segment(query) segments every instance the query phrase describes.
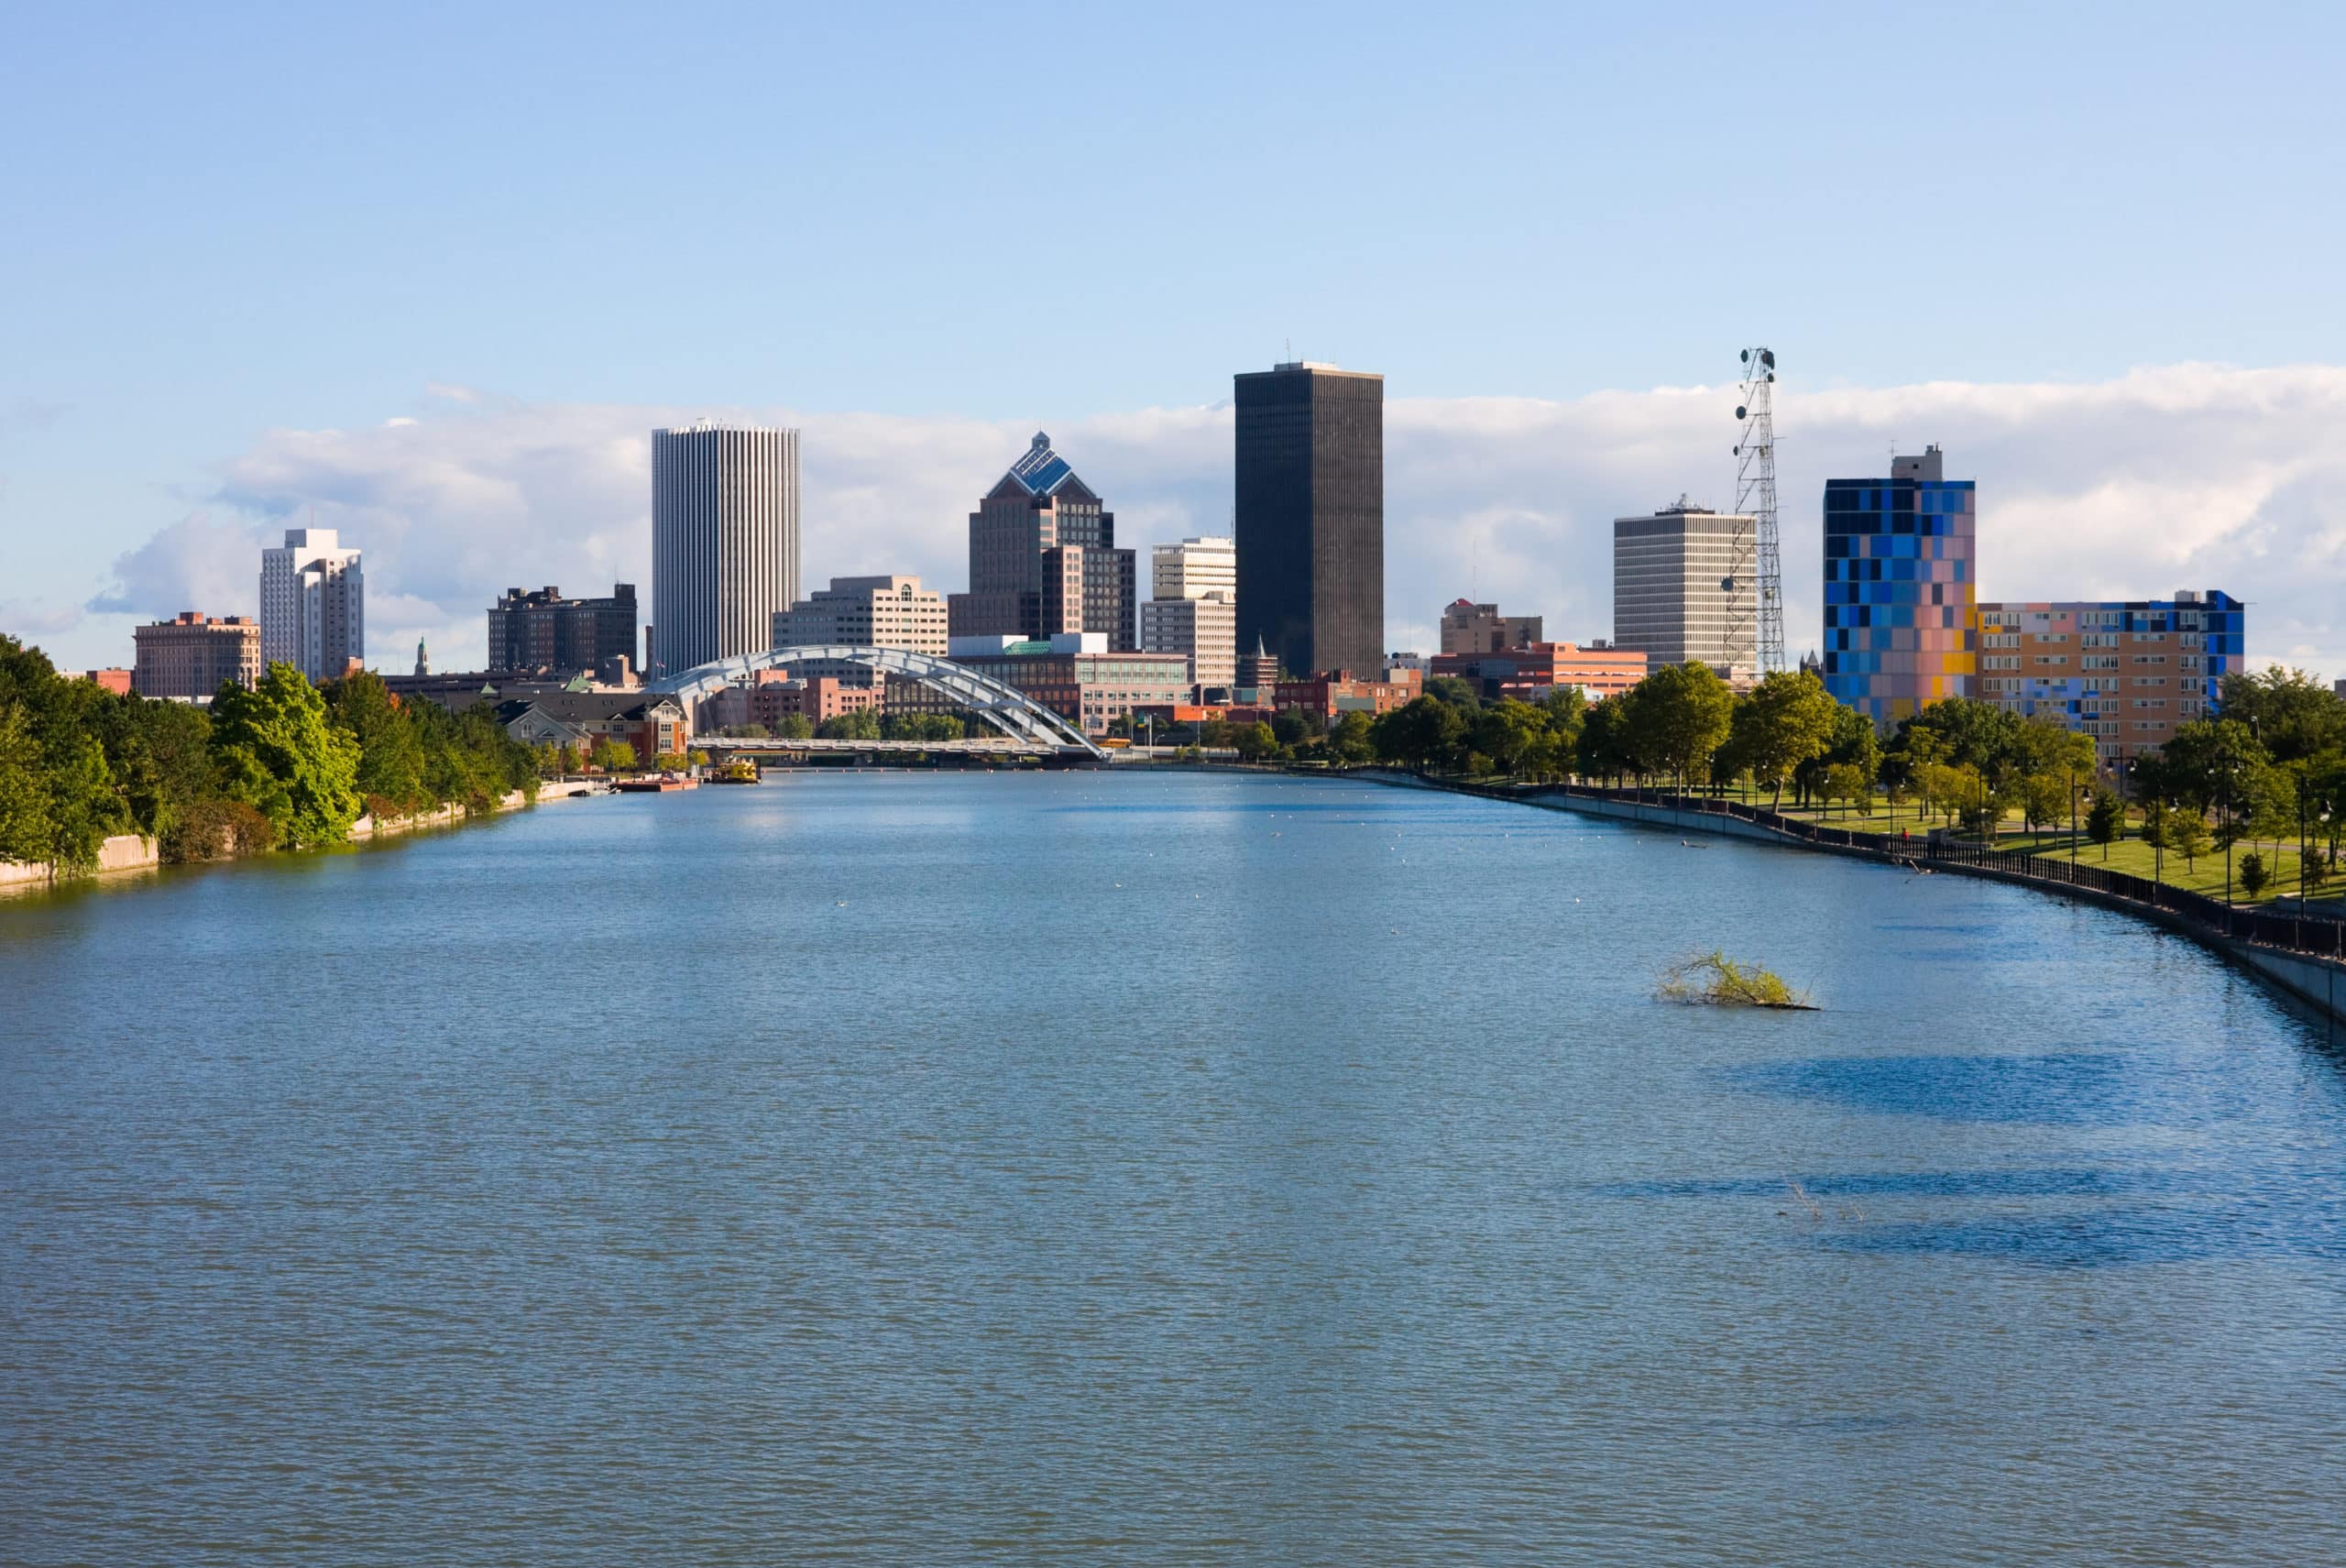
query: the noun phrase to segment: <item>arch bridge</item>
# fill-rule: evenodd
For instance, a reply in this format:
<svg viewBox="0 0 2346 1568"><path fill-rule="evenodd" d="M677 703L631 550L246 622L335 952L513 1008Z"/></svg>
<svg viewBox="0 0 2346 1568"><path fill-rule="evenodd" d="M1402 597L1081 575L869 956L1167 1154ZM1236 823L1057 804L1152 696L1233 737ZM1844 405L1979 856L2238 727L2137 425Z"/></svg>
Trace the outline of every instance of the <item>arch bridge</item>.
<svg viewBox="0 0 2346 1568"><path fill-rule="evenodd" d="M687 705L712 692L744 680L761 671L820 661L854 663L885 674L912 678L975 713L1013 739L1063 751L1080 751L1102 761L1111 756L1059 714L1018 690L980 672L942 658L904 650L855 645L807 645L773 649L716 661L647 684L646 692L674 696Z"/></svg>

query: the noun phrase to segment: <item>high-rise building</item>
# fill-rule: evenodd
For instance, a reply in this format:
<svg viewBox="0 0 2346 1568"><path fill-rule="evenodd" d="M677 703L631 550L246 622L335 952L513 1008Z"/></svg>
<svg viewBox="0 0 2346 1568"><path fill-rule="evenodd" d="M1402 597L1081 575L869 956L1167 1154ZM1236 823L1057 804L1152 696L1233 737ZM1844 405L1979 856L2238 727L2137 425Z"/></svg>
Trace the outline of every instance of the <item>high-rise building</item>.
<svg viewBox="0 0 2346 1568"><path fill-rule="evenodd" d="M1759 644L1756 531L1754 519L1697 508L1683 499L1650 515L1616 518L1614 524L1614 648L1645 652L1654 666L1700 661L1731 680L1758 674Z"/></svg>
<svg viewBox="0 0 2346 1568"><path fill-rule="evenodd" d="M231 682L249 689L257 685L262 673L260 624L248 616L214 619L189 610L170 620L134 628L136 660L130 687L144 697L192 699L211 697L223 685Z"/></svg>
<svg viewBox="0 0 2346 1568"><path fill-rule="evenodd" d="M1234 604L1236 596L1236 549L1234 538L1227 536L1198 536L1184 539L1178 543L1157 544L1152 551L1151 598L1162 599L1200 598L1217 592Z"/></svg>
<svg viewBox="0 0 2346 1568"><path fill-rule="evenodd" d="M1824 499L1824 680L1828 693L1885 727L1933 702L1969 695L1977 654L1976 499L1974 481L1945 479L1941 449L1934 444L1920 456L1895 456L1888 477L1827 480Z"/></svg>
<svg viewBox="0 0 2346 1568"><path fill-rule="evenodd" d="M606 658L633 656L638 623L638 607L634 585L619 583L607 598L565 598L555 586L530 592L511 587L488 611L488 669L500 672L581 671L597 668Z"/></svg>
<svg viewBox="0 0 2346 1568"><path fill-rule="evenodd" d="M652 432L653 534L653 633L651 651L655 670L674 674L712 661L764 650L770 645L773 615L789 608L798 597L800 550L799 431L726 426L705 422L687 429Z"/></svg>
<svg viewBox="0 0 2346 1568"><path fill-rule="evenodd" d="M833 644L899 649L943 657L948 647L948 612L944 594L924 588L916 576L871 576L832 578L828 586L773 618L772 645L776 648Z"/></svg>
<svg viewBox="0 0 2346 1568"><path fill-rule="evenodd" d="M1341 669L1363 674L1379 669L1385 648L1382 444L1383 378L1322 364L1293 362L1235 377L1235 515L1239 644L1244 649L1261 640L1289 674L1303 675Z"/></svg>
<svg viewBox="0 0 2346 1568"><path fill-rule="evenodd" d="M1237 670L1234 540L1207 535L1154 547L1152 562L1152 598L1141 605L1139 646L1143 651L1181 653L1189 659L1191 685L1207 689L1224 689L1235 684Z"/></svg>
<svg viewBox="0 0 2346 1568"><path fill-rule="evenodd" d="M264 665L280 662L295 665L314 684L340 677L364 656L364 585L360 550L339 547L336 530L287 529L284 546L264 549L260 584L260 657Z"/></svg>
<svg viewBox="0 0 2346 1568"><path fill-rule="evenodd" d="M2211 716L2220 706L2221 680L2243 670L2243 605L2226 593L2178 591L2170 600L1979 604L1976 696L2026 716L2048 716L2092 738L2104 761L2121 761L2164 744L2180 725Z"/></svg>
<svg viewBox="0 0 2346 1568"><path fill-rule="evenodd" d="M1114 516L1052 448L1047 433L1036 433L1026 454L1018 459L970 515L969 591L948 596L950 636L1035 638L1089 631L1105 635L1111 651L1135 651L1135 552L1114 547Z"/></svg>
<svg viewBox="0 0 2346 1568"><path fill-rule="evenodd" d="M1440 626L1440 652L1446 654L1484 653L1536 643L1543 641L1543 617L1534 616L1501 616L1496 604L1478 604L1462 597L1443 609Z"/></svg>

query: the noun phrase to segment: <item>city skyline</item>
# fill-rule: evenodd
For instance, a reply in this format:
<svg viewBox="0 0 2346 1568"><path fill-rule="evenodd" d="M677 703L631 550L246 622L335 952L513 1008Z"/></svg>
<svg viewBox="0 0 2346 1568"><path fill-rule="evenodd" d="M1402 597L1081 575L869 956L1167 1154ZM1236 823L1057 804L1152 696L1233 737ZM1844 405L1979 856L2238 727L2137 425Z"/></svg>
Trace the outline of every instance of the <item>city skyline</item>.
<svg viewBox="0 0 2346 1568"><path fill-rule="evenodd" d="M2323 446L2328 424L2346 411L2346 372L2316 367L2250 371L2178 366L2096 385L1803 389L1799 358L1789 350L1781 396L1788 628L1794 654L1818 645L1820 611L1811 561L1821 547L1814 499L1826 477L1879 469L1891 444L1957 446L1997 499L1981 521L1992 555L1981 593L2001 599L2161 598L2178 587L2220 580L2254 608L2250 661L2346 669L2334 585L2346 562L2327 514L2346 461ZM372 659L399 668L421 635L441 668L477 666L485 655L479 609L511 582L649 580L649 431L707 411L467 403L442 398L438 413L343 432L280 433L229 466L214 500L112 563L89 562L104 610L0 594L6 627L77 667L126 663L130 627L188 610L251 614L251 555L297 516L366 541ZM1568 640L1603 636L1610 623L1610 521L1686 493L1716 507L1731 492L1731 386L1712 384L1600 394L1574 401L1387 400L1387 641L1431 651L1440 605L1457 597L1504 598ZM1032 422L762 411L743 418L806 427L805 577L910 571L948 588L964 578L969 499L1034 430ZM1229 529L1231 414L1226 401L1077 420L1060 438L1116 499L1121 533L1138 546ZM2145 514L2163 522L2153 548L2141 546Z"/></svg>

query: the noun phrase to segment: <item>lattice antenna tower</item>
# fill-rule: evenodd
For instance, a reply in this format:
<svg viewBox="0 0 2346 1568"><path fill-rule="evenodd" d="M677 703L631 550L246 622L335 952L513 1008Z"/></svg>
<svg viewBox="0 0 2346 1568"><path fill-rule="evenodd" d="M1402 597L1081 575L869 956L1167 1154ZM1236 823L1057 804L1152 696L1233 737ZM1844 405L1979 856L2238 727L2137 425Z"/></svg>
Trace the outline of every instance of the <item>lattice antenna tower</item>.
<svg viewBox="0 0 2346 1568"><path fill-rule="evenodd" d="M1772 388L1775 378L1775 357L1770 348L1754 347L1742 350L1742 372L1736 416L1741 427L1734 453L1738 459L1736 513L1754 519L1759 596L1759 661L1762 674L1786 669L1772 412Z"/></svg>

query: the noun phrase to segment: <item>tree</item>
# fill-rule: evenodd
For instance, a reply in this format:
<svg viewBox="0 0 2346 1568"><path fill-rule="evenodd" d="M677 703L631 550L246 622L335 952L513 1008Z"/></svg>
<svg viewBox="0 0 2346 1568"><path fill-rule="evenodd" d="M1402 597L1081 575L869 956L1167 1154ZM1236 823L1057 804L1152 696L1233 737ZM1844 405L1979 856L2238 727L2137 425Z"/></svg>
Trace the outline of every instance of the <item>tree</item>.
<svg viewBox="0 0 2346 1568"><path fill-rule="evenodd" d="M1576 769L1586 778L1616 778L1635 769L1636 761L1628 742L1628 697L1622 694L1612 694L1586 708L1575 750Z"/></svg>
<svg viewBox="0 0 2346 1568"><path fill-rule="evenodd" d="M1271 725L1276 740L1283 749L1299 749L1324 738L1328 727L1319 715L1306 708L1293 707L1277 711Z"/></svg>
<svg viewBox="0 0 2346 1568"><path fill-rule="evenodd" d="M1839 707L1813 672L1771 672L1732 707L1728 741L1738 772L1748 770L1757 784L1771 789L1771 808L1780 808L1782 785L1800 767L1825 755L1835 738L1837 713L1854 711ZM1859 715L1854 715L1871 736L1871 726Z"/></svg>
<svg viewBox="0 0 2346 1568"><path fill-rule="evenodd" d="M13 703L0 703L0 861L36 862L49 860L51 844L49 797L42 755L20 708Z"/></svg>
<svg viewBox="0 0 2346 1568"><path fill-rule="evenodd" d="M635 751L631 743L603 738L595 740L588 752L588 765L605 773L631 772L636 766Z"/></svg>
<svg viewBox="0 0 2346 1568"><path fill-rule="evenodd" d="M1926 731L1936 740L1940 755L1931 760L1943 760L1958 767L1969 766L1990 780L2001 777L2010 764L2020 740L2023 720L2019 715L1992 703L1968 698L1949 698L1929 704L1918 714L1901 722L1894 746L1913 751L1912 737L1915 730Z"/></svg>
<svg viewBox="0 0 2346 1568"><path fill-rule="evenodd" d="M1468 713L1477 710L1482 705L1479 694L1474 685L1461 676L1433 676L1422 682L1422 694Z"/></svg>
<svg viewBox="0 0 2346 1568"><path fill-rule="evenodd" d="M557 755L557 763L560 772L565 774L574 773L581 770L582 761L575 746L570 741L565 741L560 746Z"/></svg>
<svg viewBox="0 0 2346 1568"><path fill-rule="evenodd" d="M1371 742L1381 759L1400 762L1419 772L1450 756L1466 731L1466 721L1458 708L1435 696L1422 696L1376 718L1371 727Z"/></svg>
<svg viewBox="0 0 2346 1568"><path fill-rule="evenodd" d="M817 738L856 740L875 740L882 738L880 715L870 709L859 709L835 715L823 720L813 731Z"/></svg>
<svg viewBox="0 0 2346 1568"><path fill-rule="evenodd" d="M1706 776L1710 757L1728 739L1734 698L1724 682L1704 663L1691 661L1654 671L1628 693L1628 726L1629 751L1647 766L1675 776L1682 789L1687 782Z"/></svg>
<svg viewBox="0 0 2346 1568"><path fill-rule="evenodd" d="M2108 860L2109 847L2122 837L2124 821L2123 806L2115 794L2106 789L2097 789L2086 820L2087 835L2090 841L2102 848L2104 861Z"/></svg>
<svg viewBox="0 0 2346 1568"><path fill-rule="evenodd" d="M773 738L784 740L804 740L813 738L814 728L810 721L801 714L791 714L780 717L773 727Z"/></svg>
<svg viewBox="0 0 2346 1568"><path fill-rule="evenodd" d="M2238 672L2225 676L2220 691L2222 716L2248 727L2276 762L2301 762L2335 749L2346 749L2346 700L2319 678L2303 671L2275 666L2257 673Z"/></svg>
<svg viewBox="0 0 2346 1568"><path fill-rule="evenodd" d="M1496 705L1480 709L1468 727L1468 739L1473 751L1488 758L1496 771L1511 774L1520 771L1525 758L1546 733L1546 716L1539 709L1512 698L1504 698Z"/></svg>
<svg viewBox="0 0 2346 1568"><path fill-rule="evenodd" d="M2250 900L2254 900L2270 883L2270 872L2261 851L2251 850L2242 855L2238 865L2238 875L2241 887Z"/></svg>
<svg viewBox="0 0 2346 1568"><path fill-rule="evenodd" d="M685 758L688 764L695 767L705 767L710 764L710 755L706 750L695 748L688 751Z"/></svg>
<svg viewBox="0 0 2346 1568"><path fill-rule="evenodd" d="M1376 753L1371 738L1372 723L1369 714L1353 709L1341 715L1329 737L1330 750L1340 762L1353 766L1374 761Z"/></svg>
<svg viewBox="0 0 2346 1568"><path fill-rule="evenodd" d="M2041 772L2025 774L2016 781L2015 793L2020 805L2025 828L2033 834L2040 826L2057 825L2069 814L2073 798L2068 779L2063 774Z"/></svg>
<svg viewBox="0 0 2346 1568"><path fill-rule="evenodd" d="M211 744L214 760L228 797L245 802L269 818L280 847L305 847L341 841L362 809L356 788L361 750L352 734L330 722L323 699L298 668L281 662L271 663L255 690L225 684L213 702Z"/></svg>
<svg viewBox="0 0 2346 1568"><path fill-rule="evenodd" d="M1249 762L1263 761L1275 755L1280 747L1271 725L1259 720L1238 730L1234 741L1240 759Z"/></svg>
<svg viewBox="0 0 2346 1568"><path fill-rule="evenodd" d="M2173 811L2165 818L2165 833L2167 850L2186 857L2187 871L2195 869L2197 856L2208 852L2210 846L2210 837L2206 821L2198 810L2187 807Z"/></svg>

